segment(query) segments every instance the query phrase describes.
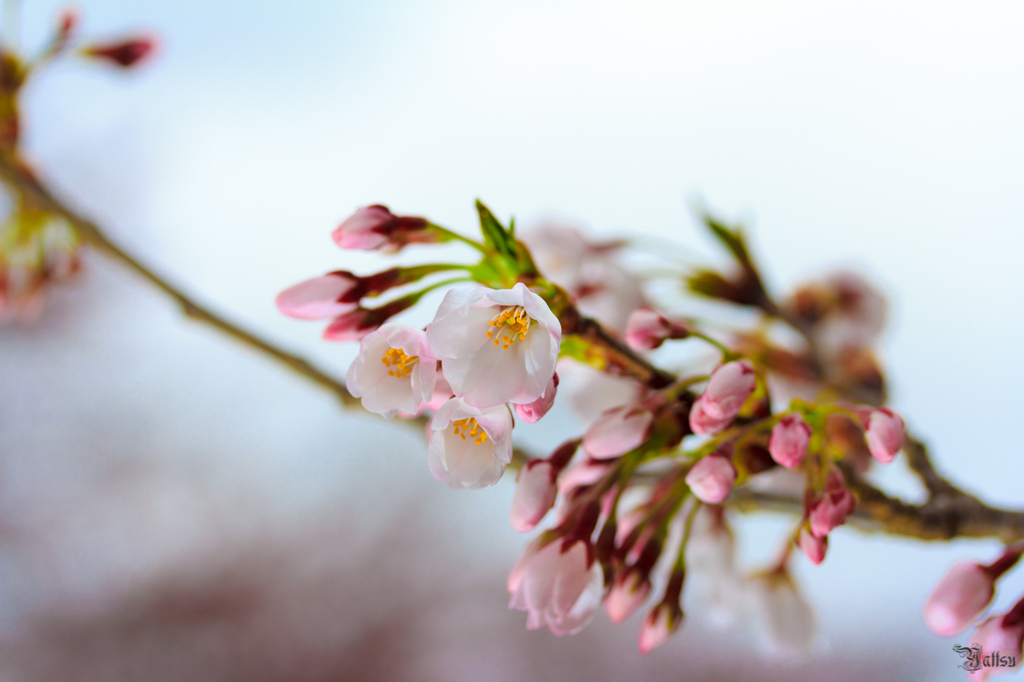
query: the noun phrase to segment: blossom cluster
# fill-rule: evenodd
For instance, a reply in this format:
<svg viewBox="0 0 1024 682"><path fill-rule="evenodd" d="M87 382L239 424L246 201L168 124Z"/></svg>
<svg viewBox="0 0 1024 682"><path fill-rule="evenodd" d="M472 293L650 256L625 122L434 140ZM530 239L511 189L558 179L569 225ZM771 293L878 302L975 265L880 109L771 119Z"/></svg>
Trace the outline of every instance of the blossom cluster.
<svg viewBox="0 0 1024 682"><path fill-rule="evenodd" d="M535 423L552 409L560 384L558 369L573 361L600 372L632 376L641 389L604 410L591 424L545 457L519 461L509 521L517 532L541 531L526 547L509 575L510 608L527 611L527 626L565 635L584 628L602 607L616 624L649 603L638 644L644 654L663 643L682 623L685 584L697 584L689 598L706 597L708 612L747 609L772 651L798 654L813 640L813 616L787 568L793 548L817 565L825 559L830 535L856 511L857 499L845 480L861 453L880 463L892 462L904 443L904 420L888 407L843 400L807 400L797 397L778 410L771 397L778 370L763 352L742 353L728 348L695 322L656 312L639 285L614 259L620 242L592 243L571 229L548 225L520 239L478 203L483 241L473 241L419 217L396 216L381 204L360 209L333 232L334 242L342 248L394 253L414 244L461 242L480 252L480 263L398 267L365 276L340 270L293 285L276 298L280 311L295 318L328 321L322 336L332 341L359 341L359 353L347 372L346 386L366 409L388 418L424 418L428 434L428 467L433 476L453 488L480 488L496 484L513 461L512 433L517 421ZM772 470L803 485L803 513L784 542L780 560L748 576L735 566L726 509ZM721 354L709 371L667 381L664 375L636 376L649 366L643 355L671 341L700 340ZM392 319L418 303L428 291L449 287L429 323L421 329ZM432 276L454 272L462 276L438 282ZM597 325L605 331L595 335L581 330ZM596 318L585 326L586 308Z"/></svg>

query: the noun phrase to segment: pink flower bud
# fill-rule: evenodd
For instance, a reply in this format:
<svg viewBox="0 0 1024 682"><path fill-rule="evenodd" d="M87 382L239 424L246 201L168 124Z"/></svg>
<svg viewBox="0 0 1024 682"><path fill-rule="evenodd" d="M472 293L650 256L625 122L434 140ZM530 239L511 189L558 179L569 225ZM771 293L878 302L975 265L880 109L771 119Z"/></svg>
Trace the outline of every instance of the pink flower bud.
<svg viewBox="0 0 1024 682"><path fill-rule="evenodd" d="M405 310L417 301L416 295L395 300L380 307L370 309L358 307L336 318L323 332L322 338L331 341L353 341L360 340L368 334L378 328L396 314Z"/></svg>
<svg viewBox="0 0 1024 682"><path fill-rule="evenodd" d="M647 616L641 628L638 644L638 648L641 654L645 655L665 642L680 626L682 622L682 611L678 604L661 602Z"/></svg>
<svg viewBox="0 0 1024 682"><path fill-rule="evenodd" d="M345 249L366 250L379 250L387 252L396 252L408 243L440 241L435 231L428 230L429 222L423 218L398 216L393 215L385 205L373 205L359 209L336 228L332 234L332 238L338 246Z"/></svg>
<svg viewBox="0 0 1024 682"><path fill-rule="evenodd" d="M989 572L981 565L969 562L955 564L938 584L926 602L923 612L923 618L928 628L938 636L953 636L964 632L975 618L984 610L994 596L994 581Z"/></svg>
<svg viewBox="0 0 1024 682"><path fill-rule="evenodd" d="M131 68L156 52L157 40L155 36L138 36L123 41L112 43L95 44L84 48L84 54L89 57L108 61L122 68Z"/></svg>
<svg viewBox="0 0 1024 682"><path fill-rule="evenodd" d="M628 570L619 574L604 601L604 609L613 623L618 624L624 621L643 604L651 589L651 583L637 570Z"/></svg>
<svg viewBox="0 0 1024 682"><path fill-rule="evenodd" d="M731 491L736 480L736 471L732 463L727 457L717 454L711 454L697 461L686 475L685 480L695 496L704 502L711 504L718 504L725 500Z"/></svg>
<svg viewBox="0 0 1024 682"><path fill-rule="evenodd" d="M689 334L689 330L685 325L671 321L665 317L647 307L641 307L631 313L626 326L625 337L628 344L636 350L651 350L659 347L665 340L686 338Z"/></svg>
<svg viewBox="0 0 1024 682"><path fill-rule="evenodd" d="M555 400L559 380L557 372L552 375L543 395L531 403L515 405L516 414L524 421L528 423L535 423L545 416L552 406Z"/></svg>
<svg viewBox="0 0 1024 682"><path fill-rule="evenodd" d="M64 43L69 40L77 28L80 22L80 16L77 8L70 6L63 9L58 15L57 34L57 42Z"/></svg>
<svg viewBox="0 0 1024 682"><path fill-rule="evenodd" d="M904 438L904 422L900 415L886 408L879 408L871 413L865 435L868 447L872 455L879 461L883 463L888 463L892 461L902 446Z"/></svg>
<svg viewBox="0 0 1024 682"><path fill-rule="evenodd" d="M555 483L557 472L548 460L535 459L526 463L519 473L510 511L510 522L513 529L519 532L527 532L533 529L553 506L556 498L557 489Z"/></svg>
<svg viewBox="0 0 1024 682"><path fill-rule="evenodd" d="M358 300L349 301L347 294L357 288L359 278L347 272L334 272L302 282L281 292L274 301L281 313L294 318L315 320L334 317L354 310L358 305Z"/></svg>
<svg viewBox="0 0 1024 682"><path fill-rule="evenodd" d="M704 395L702 395L694 402L689 415L689 422L691 430L696 434L701 435L713 435L722 431L732 422L733 417L722 419L714 418L708 415L704 408Z"/></svg>
<svg viewBox="0 0 1024 682"><path fill-rule="evenodd" d="M801 528L798 540L798 547L814 565L819 565L825 558L828 546L828 540L827 536L820 538L816 537L805 528Z"/></svg>
<svg viewBox="0 0 1024 682"><path fill-rule="evenodd" d="M773 427L769 440L768 449L773 459L779 464L787 468L794 468L802 462L806 454L810 438L813 432L811 428L798 413L792 413L782 418L780 422Z"/></svg>
<svg viewBox="0 0 1024 682"><path fill-rule="evenodd" d="M710 417L714 419L732 418L739 412L743 404L756 388L756 374L748 361L733 361L720 366L714 370L703 395L703 410Z"/></svg>
<svg viewBox="0 0 1024 682"><path fill-rule="evenodd" d="M826 476L826 480L822 497L813 504L809 512L810 530L815 537L823 538L832 530L842 524L855 508L856 500L853 494L846 488L841 474L835 469L831 469Z"/></svg>
<svg viewBox="0 0 1024 682"><path fill-rule="evenodd" d="M585 434L583 441L584 450L591 457L597 459L609 459L618 457L637 448L646 441L653 421L653 414L644 408L634 405L614 408L603 413Z"/></svg>
<svg viewBox="0 0 1024 682"><path fill-rule="evenodd" d="M980 646L982 650L981 660L984 667L979 671L968 675L973 679L983 680L992 675L1019 669L1024 655L1024 602L1019 602L1010 612L990 617L980 623L971 638L971 644Z"/></svg>

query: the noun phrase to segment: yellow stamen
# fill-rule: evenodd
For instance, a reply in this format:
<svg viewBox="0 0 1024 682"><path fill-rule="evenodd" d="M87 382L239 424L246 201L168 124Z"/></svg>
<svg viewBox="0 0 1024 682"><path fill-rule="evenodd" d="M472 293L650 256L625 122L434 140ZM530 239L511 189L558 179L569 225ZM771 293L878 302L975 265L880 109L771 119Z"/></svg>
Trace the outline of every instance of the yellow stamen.
<svg viewBox="0 0 1024 682"><path fill-rule="evenodd" d="M400 349L391 348L383 354L382 363L386 366L392 368L388 371L388 375L398 378L403 378L409 375L419 359L418 356L410 356Z"/></svg>
<svg viewBox="0 0 1024 682"><path fill-rule="evenodd" d="M531 321L523 306L506 307L492 319L487 325L500 328L496 332L486 331L488 339L493 338L495 346L501 345L504 351L514 345L517 335L520 340L525 340Z"/></svg>
<svg viewBox="0 0 1024 682"><path fill-rule="evenodd" d="M453 422L454 430L454 434L459 436L464 440L468 437L474 439L474 443L479 445L484 443L487 439L487 434L478 424L475 418L470 417L462 420L457 420Z"/></svg>

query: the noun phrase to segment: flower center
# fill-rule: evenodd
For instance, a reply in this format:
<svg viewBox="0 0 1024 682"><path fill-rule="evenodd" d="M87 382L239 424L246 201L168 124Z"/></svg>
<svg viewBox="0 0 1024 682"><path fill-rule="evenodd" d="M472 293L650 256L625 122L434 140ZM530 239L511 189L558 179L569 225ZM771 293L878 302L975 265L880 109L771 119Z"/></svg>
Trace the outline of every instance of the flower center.
<svg viewBox="0 0 1024 682"><path fill-rule="evenodd" d="M470 417L465 419L457 420L453 422L455 435L459 435L462 439L473 438L476 444L483 444L487 439L487 434L478 424L475 418Z"/></svg>
<svg viewBox="0 0 1024 682"><path fill-rule="evenodd" d="M486 331L488 339L492 339L495 346L501 346L506 350L514 344L517 336L521 340L525 339L531 321L523 306L506 307L487 324L498 329Z"/></svg>
<svg viewBox="0 0 1024 682"><path fill-rule="evenodd" d="M418 356L409 356L403 350L391 348L385 353L382 359L382 363L389 368L388 375L398 378L403 378L409 375L419 359Z"/></svg>

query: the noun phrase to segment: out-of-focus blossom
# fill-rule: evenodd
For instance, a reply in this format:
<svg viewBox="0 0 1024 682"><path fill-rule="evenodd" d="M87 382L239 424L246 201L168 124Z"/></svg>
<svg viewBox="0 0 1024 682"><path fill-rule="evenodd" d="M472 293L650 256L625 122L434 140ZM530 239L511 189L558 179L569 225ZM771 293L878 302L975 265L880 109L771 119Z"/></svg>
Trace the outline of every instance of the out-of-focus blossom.
<svg viewBox="0 0 1024 682"><path fill-rule="evenodd" d="M821 281L799 287L785 304L791 314L802 320L809 326L817 347L828 358L837 358L848 350L863 348L872 345L884 326L886 314L885 298L861 276L851 272L837 272Z"/></svg>
<svg viewBox="0 0 1024 682"><path fill-rule="evenodd" d="M853 494L846 488L842 476L837 469L830 469L826 476L825 484L822 496L811 506L809 513L810 530L814 536L820 538L824 537L832 530L842 524L853 511L856 505L856 500Z"/></svg>
<svg viewBox="0 0 1024 682"><path fill-rule="evenodd" d="M792 413L782 418L772 429L768 445L768 450L775 462L787 468L793 468L799 465L805 457L810 439L813 432L811 428L799 413Z"/></svg>
<svg viewBox="0 0 1024 682"><path fill-rule="evenodd" d="M645 655L665 642L681 625L683 619L682 608L676 603L661 602L646 617L640 631L638 643L638 648L641 654Z"/></svg>
<svg viewBox="0 0 1024 682"><path fill-rule="evenodd" d="M994 578L984 566L970 562L961 562L953 566L938 584L926 602L923 612L923 618L928 628L937 635L951 637L964 632L989 604L994 596Z"/></svg>
<svg viewBox="0 0 1024 682"><path fill-rule="evenodd" d="M617 253L622 244L617 242L598 243L587 241L581 233L573 228L551 223L546 223L524 233L519 237L528 247L540 271L546 278L567 290L574 298L580 311L585 315L595 318L608 328L621 332L625 329L630 313L645 303L640 280L626 271L617 261Z"/></svg>
<svg viewBox="0 0 1024 682"><path fill-rule="evenodd" d="M686 338L690 333L690 329L686 325L670 320L652 309L642 306L631 313L626 326L625 337L628 344L636 350L652 350L661 346L665 340Z"/></svg>
<svg viewBox="0 0 1024 682"><path fill-rule="evenodd" d="M539 523L555 503L557 491L556 482L557 472L554 466L547 460L536 459L526 463L518 474L510 512L510 522L513 529L519 532L529 532Z"/></svg>
<svg viewBox="0 0 1024 682"><path fill-rule="evenodd" d="M711 454L697 461L690 469L686 476L685 481L695 496L703 502L711 504L718 504L726 499L732 490L736 477L736 470L729 458L719 454Z"/></svg>
<svg viewBox="0 0 1024 682"><path fill-rule="evenodd" d="M102 60L123 68L130 68L137 65L154 54L158 44L157 37L150 35L139 35L121 41L88 45L82 49L82 53L89 58Z"/></svg>
<svg viewBox="0 0 1024 682"><path fill-rule="evenodd" d="M817 537L811 533L805 528L801 527L799 533L797 545L801 551L810 561L816 565L821 564L825 558L828 546L828 540L827 535L823 537Z"/></svg>
<svg viewBox="0 0 1024 682"><path fill-rule="evenodd" d="M550 379L543 395L531 403L515 405L516 414L524 421L528 423L535 423L545 416L554 403L559 383L559 378L556 371Z"/></svg>
<svg viewBox="0 0 1024 682"><path fill-rule="evenodd" d="M331 235L337 246L345 249L366 250L379 250L385 252L396 252L409 243L427 243L441 241L441 236L434 230L429 229L429 223L425 218L396 216L385 206L379 204L358 209L355 213L340 224Z"/></svg>
<svg viewBox="0 0 1024 682"><path fill-rule="evenodd" d="M571 358L562 358L558 364L558 372L560 379L559 393L582 422L589 423L596 421L602 413L615 407L642 402L647 394L646 389L638 382L630 378L612 375L581 364Z"/></svg>
<svg viewBox="0 0 1024 682"><path fill-rule="evenodd" d="M651 589L650 581L638 570L627 570L619 573L604 601L604 608L611 621L617 624L625 620L641 606L646 599Z"/></svg>
<svg viewBox="0 0 1024 682"><path fill-rule="evenodd" d="M814 615L809 605L796 588L788 571L783 568L755 575L748 581L745 602L749 608L756 634L766 652L784 658L798 658L808 653L813 643L815 632Z"/></svg>
<svg viewBox="0 0 1024 682"><path fill-rule="evenodd" d="M735 540L724 518L724 510L720 507L703 505L697 510L685 549L686 554L687 580L690 586L686 593L688 599L693 597L699 604L699 610L714 625L723 627L735 620L741 601L744 579L739 573L735 564Z"/></svg>
<svg viewBox="0 0 1024 682"><path fill-rule="evenodd" d="M425 333L411 326L399 323L388 323L361 339L359 354L350 367L346 377L346 386L351 394L360 398L364 408L390 419L400 412L416 414L422 404L432 399L437 376L437 357L427 343Z"/></svg>
<svg viewBox="0 0 1024 682"><path fill-rule="evenodd" d="M733 421L733 415L723 419L710 416L704 409L704 396L700 395L694 403L689 414L689 424L692 431L698 435L713 435L718 433L725 429Z"/></svg>
<svg viewBox="0 0 1024 682"><path fill-rule="evenodd" d="M869 417L865 437L871 454L879 461L883 463L888 463L892 461L902 446L904 439L904 422L901 416L887 408L880 408L873 411Z"/></svg>
<svg viewBox="0 0 1024 682"><path fill-rule="evenodd" d="M646 441L653 422L653 413L637 404L614 408L603 413L587 431L583 440L584 451L591 457L597 459L609 459L618 457L638 447Z"/></svg>
<svg viewBox="0 0 1024 682"><path fill-rule="evenodd" d="M429 454L428 463L432 475L439 481L447 482L450 488L476 489L495 484L499 480L512 456L512 443L511 439L513 423L510 411L505 405L489 410L481 410L467 405L460 398L453 398L440 407L430 423Z"/></svg>
<svg viewBox="0 0 1024 682"><path fill-rule="evenodd" d="M601 602L603 579L600 565L595 559L591 548L582 540L570 538L557 539L541 547L541 537L527 546L510 573L507 586L511 596L509 607L528 612L527 628L532 630L547 626L554 635L574 634L584 628L594 616Z"/></svg>
<svg viewBox="0 0 1024 682"><path fill-rule="evenodd" d="M1009 612L990 617L980 623L971 637L971 645L981 646L981 662L983 667L979 670L967 674L971 680L986 680L990 676L1015 671L1021 668L1024 656L1024 599Z"/></svg>
<svg viewBox="0 0 1024 682"><path fill-rule="evenodd" d="M756 387L756 376L749 362L740 360L721 365L714 370L702 396L702 409L711 419L731 419L739 412L747 398L753 393Z"/></svg>
<svg viewBox="0 0 1024 682"><path fill-rule="evenodd" d="M0 228L0 324L16 320L28 322L34 320L42 310L48 290L55 284L66 280L80 269L79 239L69 224L42 211L22 207L13 211Z"/></svg>
<svg viewBox="0 0 1024 682"><path fill-rule="evenodd" d="M511 290L495 290L484 287L450 290L445 296L433 320L427 327L427 340L443 359L443 373L456 394L469 405L485 409L506 403L525 404L532 403L544 394L553 376L560 346L561 324L542 298L529 290L524 283L517 283Z"/></svg>

